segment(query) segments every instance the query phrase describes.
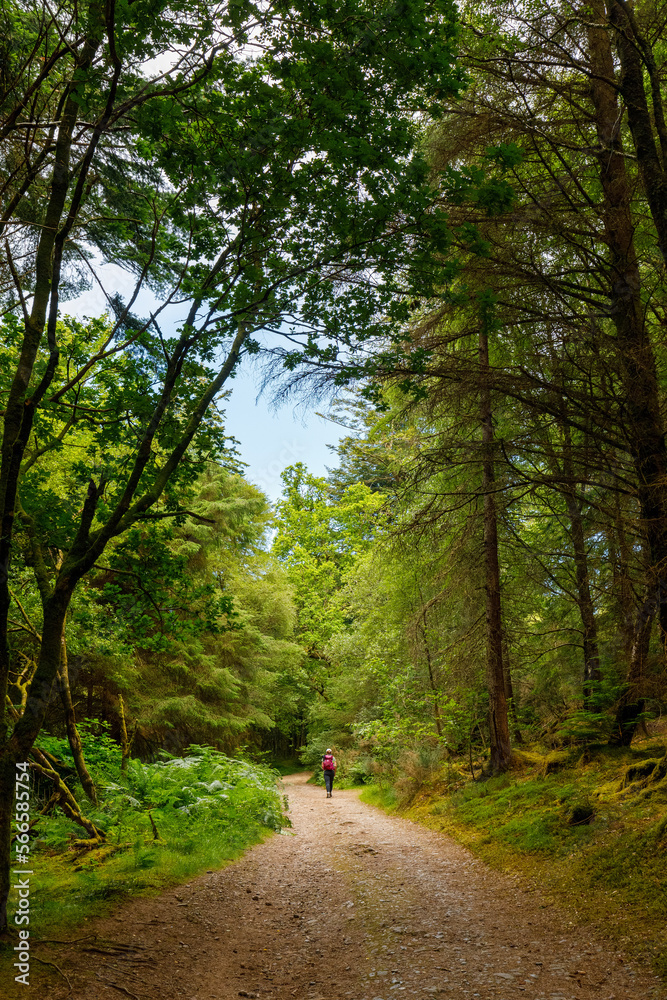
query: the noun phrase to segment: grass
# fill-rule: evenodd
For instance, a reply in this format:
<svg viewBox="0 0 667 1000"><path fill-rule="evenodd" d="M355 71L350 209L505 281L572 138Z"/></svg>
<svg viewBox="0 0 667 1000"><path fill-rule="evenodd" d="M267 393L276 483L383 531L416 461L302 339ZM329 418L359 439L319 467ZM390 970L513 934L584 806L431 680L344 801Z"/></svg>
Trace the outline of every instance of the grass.
<svg viewBox="0 0 667 1000"><path fill-rule="evenodd" d="M396 790L391 786L382 786L378 784L372 784L363 788L359 797L361 801L380 808L389 813L396 812L399 810L399 799Z"/></svg>
<svg viewBox="0 0 667 1000"><path fill-rule="evenodd" d="M361 800L453 836L491 866L518 874L524 886L543 894L547 905L565 905L578 923L595 926L625 951L652 964L657 973L667 978L667 943L663 935L667 916L667 814L664 791L647 798L638 786L622 787L627 767L664 755L664 743L654 739L628 749L593 747L583 756L581 749L549 755L535 749L518 755L517 768L502 776L463 784L451 793L451 775L436 777L407 803L391 787L370 786L362 791Z"/></svg>

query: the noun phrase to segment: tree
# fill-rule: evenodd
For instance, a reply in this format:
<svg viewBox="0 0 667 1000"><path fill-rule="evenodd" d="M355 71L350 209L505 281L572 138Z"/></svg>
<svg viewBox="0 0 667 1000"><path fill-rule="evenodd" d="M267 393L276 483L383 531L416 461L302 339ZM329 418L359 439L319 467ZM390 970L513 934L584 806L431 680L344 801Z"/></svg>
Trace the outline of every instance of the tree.
<svg viewBox="0 0 667 1000"><path fill-rule="evenodd" d="M483 522L483 541L485 572L487 680L489 699L490 766L493 773L506 771L511 761L511 751L506 686L506 674L503 663L503 620L501 608L501 588L498 543L498 524L495 493L496 486L493 419L490 380L488 309L482 309L479 335L480 415L482 446L482 489L484 509Z"/></svg>
<svg viewBox="0 0 667 1000"><path fill-rule="evenodd" d="M340 593L346 579L360 556L371 544L381 498L363 483L349 484L337 495L326 480L309 474L301 462L283 471L282 478L285 486L283 497L277 504L277 530L273 544L273 551L286 567L293 586L297 615L296 637L303 646L307 660L307 678L312 690L327 699L328 678L331 668L326 652L327 644L335 634L344 628L345 609L340 600Z"/></svg>
<svg viewBox="0 0 667 1000"><path fill-rule="evenodd" d="M455 100L441 102L442 119L423 135L441 205L448 213L452 240L436 293L406 304L403 343L388 339L356 370L341 358L315 373L335 386L358 376L363 395L391 413L414 409L412 455L396 470L371 440L381 418L363 439L345 442L344 468L333 473L337 485L351 476L393 491L392 518L416 550L426 536L442 562L424 569L419 580L427 594L445 565L456 564L461 579L473 577L483 557L481 546L465 549L457 537L486 529L487 584L491 614L487 649L493 653L489 687L524 706L523 720L558 730L573 711L590 734L629 743L650 697L665 701L665 658L651 632L663 609L665 469L664 416L665 391L664 178L665 139L660 35L665 5L633 6L623 0L586 4L490 3L463 5L461 48L470 84ZM427 598L422 604L444 632L461 618L457 601L440 600L437 614ZM493 302L491 336L479 338L479 302ZM355 640L339 631L334 643L347 663L355 661ZM390 671L413 677L406 649L399 650ZM364 638L389 635L381 608ZM390 409L397 391L405 402ZM510 685L509 661L519 683Z"/></svg>
<svg viewBox="0 0 667 1000"><path fill-rule="evenodd" d="M176 516L205 459L217 455L222 439L210 409L243 355L257 351L256 331L279 329L287 317L309 351L314 327L349 347L393 301L397 287L429 283L429 249L447 236L444 218L426 210L431 202L422 159L412 155L415 141L413 117L435 92L460 86L453 64L454 14L448 3L394 8L276 6L260 11L252 4L152 3L127 6L88 4L25 11L20 3L3 7L3 38L18 43L2 70L2 222L5 244L4 294L9 363L5 369L0 504L0 697L4 712L9 666L7 632L13 552L18 531L24 535L42 602L41 646L23 714L14 726L5 714L0 745L0 932L6 928L11 814L15 763L25 759L40 729L60 662L64 624L74 591L114 540L138 523ZM61 300L86 279L104 284L103 262L123 267L136 276L135 288L125 302L112 288L105 292L113 317L111 325L93 324L64 342L59 321ZM65 502L46 503L43 472L50 453L74 440L84 424L91 433ZM418 248L422 231L429 235L418 267L400 271L407 242ZM133 314L143 288L158 300L145 319ZM169 306L180 309L175 333L166 333L161 318Z"/></svg>
<svg viewBox="0 0 667 1000"><path fill-rule="evenodd" d="M458 245L461 302L485 290L495 294L497 319L504 332L493 373L493 393L516 401L530 417L534 436L525 448L502 442L511 467L519 452L531 455L519 474L526 484L545 481L545 468L537 458L548 422L556 420L571 435L549 477L550 486L568 497L577 576L576 586L582 622L587 699L591 681L600 681L595 619L585 563L585 543L577 510L585 493L596 493L598 523L613 538L614 494L636 497L636 509L629 517L638 550L646 546L648 579L635 598L633 637L627 648L627 688L618 705L618 729L630 741L642 713L651 622L662 606L665 510L664 380L663 367L664 285L660 256L662 166L658 153L663 118L656 60L650 44L660 15L653 7L635 11L621 0L606 4L549 4L539 10L524 3L468 5L461 47L473 81L462 98L444 109L445 126L436 126L431 134L434 169L444 177L443 194ZM440 302L412 330L416 360L384 373L397 381L414 381L431 395L434 377L463 383L475 377L474 366L456 357L454 345L466 322L448 321ZM515 195L511 210L490 214L464 194L454 199L448 181L451 162L466 163L471 171L491 156L504 160ZM617 93L626 96L627 121ZM643 561L631 559L633 574Z"/></svg>
<svg viewBox="0 0 667 1000"><path fill-rule="evenodd" d="M663 606L666 514L664 425L661 410L661 358L658 353L664 294L661 280L655 281L656 250L663 254L664 175L657 156L664 113L651 41L652 21L657 12L647 8L637 14L623 0L574 6L552 3L538 14L518 2L509 12L492 3L482 16L487 43L472 57L477 67L507 94L505 110L492 112L495 127L505 125L507 135L523 145L528 154L514 172L518 189L524 191L536 230L569 253L557 267L539 252L530 257L515 240L509 253L515 270L521 262L524 279L541 281L546 295L563 303L553 314L555 326L572 328L566 344L576 366L583 329L598 325L612 372L597 371L594 392L573 393L572 384L560 391L568 400L568 421L586 429L585 437L600 442L612 436L626 476L626 456L630 458L640 524L649 551L647 597L637 610L635 652L629 665L628 688L619 705L619 725L629 741L642 711L643 650L655 607L664 637ZM552 100L551 127L543 129L535 112ZM637 183L642 190L648 214L637 210ZM510 95L518 96L516 80L521 79L521 102L512 101ZM625 152L632 147L638 170ZM577 288L571 278L581 273ZM615 488L626 489L620 478ZM563 66L570 75L563 81Z"/></svg>
<svg viewBox="0 0 667 1000"><path fill-rule="evenodd" d="M107 636L94 632L94 614L90 613L89 654L109 676L110 688L126 701L134 730L134 752L150 757L163 748L175 754L191 743L208 742L229 753L255 732L273 728L272 689L276 675L301 662L301 650L291 639L294 623L294 610L288 580L263 549L271 515L265 496L239 476L211 463L197 484L197 490L181 525L163 521L135 528L111 546L104 561L83 587L89 601L105 609ZM101 652L110 647L124 651L118 655Z"/></svg>

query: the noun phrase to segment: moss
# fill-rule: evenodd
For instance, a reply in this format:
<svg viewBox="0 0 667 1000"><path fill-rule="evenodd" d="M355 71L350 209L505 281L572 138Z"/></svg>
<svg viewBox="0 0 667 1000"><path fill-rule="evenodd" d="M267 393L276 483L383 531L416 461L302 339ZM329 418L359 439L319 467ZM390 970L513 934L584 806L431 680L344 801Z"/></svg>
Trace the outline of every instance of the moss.
<svg viewBox="0 0 667 1000"><path fill-rule="evenodd" d="M625 788L639 780L644 779L650 776L660 762L660 758L648 758L640 762L631 764L626 768L621 781L621 788Z"/></svg>
<svg viewBox="0 0 667 1000"><path fill-rule="evenodd" d="M551 774L559 771L575 763L572 756L568 751L554 751L542 759L542 773L545 777Z"/></svg>
<svg viewBox="0 0 667 1000"><path fill-rule="evenodd" d="M511 764L510 766L512 771L519 770L523 770L528 767L535 767L542 763L543 757L539 752L522 749L515 749L512 751Z"/></svg>
<svg viewBox="0 0 667 1000"><path fill-rule="evenodd" d="M571 803L568 805L564 813L565 822L570 826L574 826L591 823L595 816L595 810L588 799Z"/></svg>

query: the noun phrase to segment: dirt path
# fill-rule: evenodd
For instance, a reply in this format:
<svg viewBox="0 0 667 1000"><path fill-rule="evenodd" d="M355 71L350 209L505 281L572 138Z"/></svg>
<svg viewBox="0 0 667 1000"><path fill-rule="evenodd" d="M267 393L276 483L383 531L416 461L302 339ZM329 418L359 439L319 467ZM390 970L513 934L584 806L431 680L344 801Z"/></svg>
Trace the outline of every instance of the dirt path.
<svg viewBox="0 0 667 1000"><path fill-rule="evenodd" d="M336 792L329 801L322 790L305 784L305 776L295 775L286 780L294 830L269 840L223 871L210 873L158 898L139 900L125 907L116 917L95 923L101 938L118 942L118 950L105 953L61 948L40 956L54 960L72 981L72 1000L119 1000L121 996L155 1000L233 1000L240 997L274 1000L387 1000L393 997L457 1000L640 1000L662 996L656 978L634 971L621 956L552 909L541 908L539 898L519 890L511 879L492 871L453 842L405 820L389 817L359 802L355 791ZM46 993L21 990L45 1000L64 1000L69 990L62 984Z"/></svg>

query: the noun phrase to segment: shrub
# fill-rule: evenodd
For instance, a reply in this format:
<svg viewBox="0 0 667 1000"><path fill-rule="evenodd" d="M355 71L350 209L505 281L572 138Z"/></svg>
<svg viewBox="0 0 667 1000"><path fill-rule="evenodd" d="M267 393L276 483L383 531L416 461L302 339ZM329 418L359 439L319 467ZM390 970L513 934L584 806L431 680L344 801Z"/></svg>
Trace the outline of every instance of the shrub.
<svg viewBox="0 0 667 1000"><path fill-rule="evenodd" d="M172 758L150 764L129 760L126 778L117 782L108 782L104 787L104 801L101 812L115 826L127 821L129 813L146 814L151 811L158 825L160 819L171 827L214 823L225 825L249 821L276 830L285 825L281 799L276 787L277 773L265 766L231 758L209 747L190 746L188 756Z"/></svg>

